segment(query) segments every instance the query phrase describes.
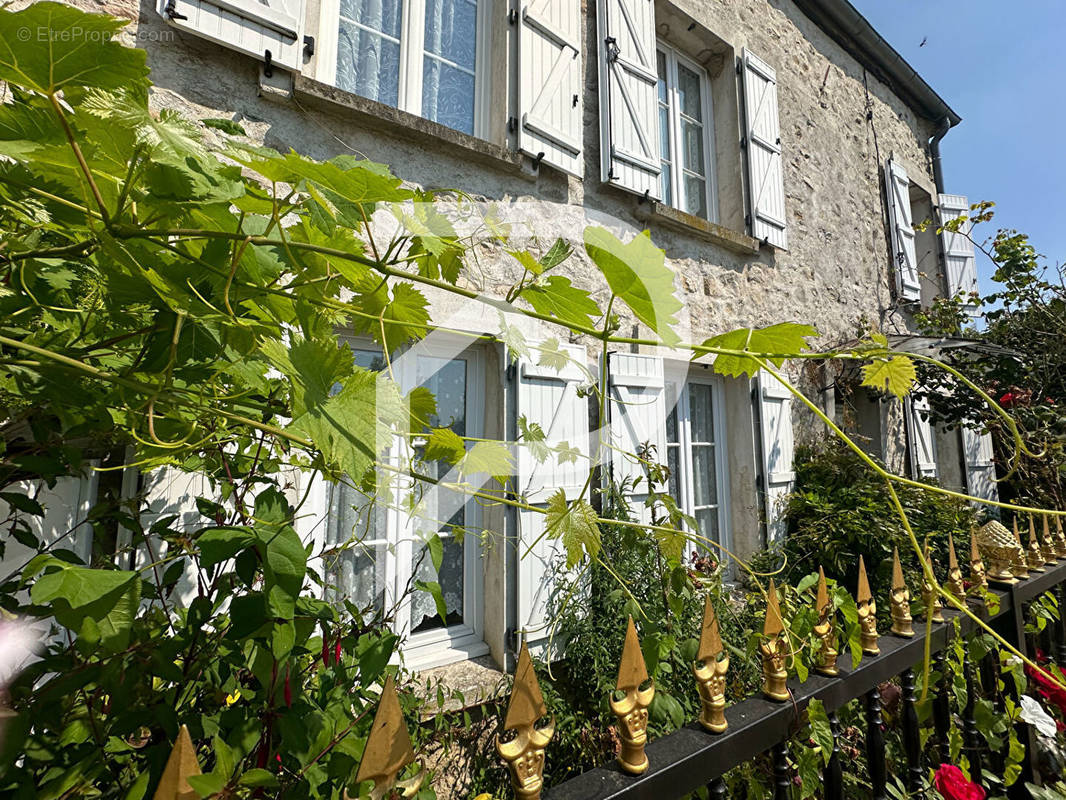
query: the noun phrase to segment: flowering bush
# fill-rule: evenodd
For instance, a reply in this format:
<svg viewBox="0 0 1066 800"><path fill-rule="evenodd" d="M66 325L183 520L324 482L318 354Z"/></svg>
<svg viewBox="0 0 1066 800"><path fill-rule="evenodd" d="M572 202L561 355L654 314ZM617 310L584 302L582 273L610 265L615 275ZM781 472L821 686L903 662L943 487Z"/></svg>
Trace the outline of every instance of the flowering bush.
<svg viewBox="0 0 1066 800"><path fill-rule="evenodd" d="M941 764L934 776L934 786L942 797L946 800L984 800L986 793L983 788L968 780L966 776L959 767L949 764Z"/></svg>

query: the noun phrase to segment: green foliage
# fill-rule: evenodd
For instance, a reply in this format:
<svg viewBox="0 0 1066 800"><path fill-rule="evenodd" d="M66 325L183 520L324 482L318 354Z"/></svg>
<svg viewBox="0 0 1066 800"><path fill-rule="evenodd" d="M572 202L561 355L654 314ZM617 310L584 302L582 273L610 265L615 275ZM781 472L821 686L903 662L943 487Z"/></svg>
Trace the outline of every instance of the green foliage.
<svg viewBox="0 0 1066 800"><path fill-rule="evenodd" d="M808 349L806 338L818 335L818 331L811 326L797 323L780 323L760 329L740 329L708 338L701 347L726 349L773 354L766 359L779 368L783 363L787 354L800 353ZM716 372L729 377L755 376L760 368L758 362L752 357L727 354L720 354L715 357L714 366Z"/></svg>

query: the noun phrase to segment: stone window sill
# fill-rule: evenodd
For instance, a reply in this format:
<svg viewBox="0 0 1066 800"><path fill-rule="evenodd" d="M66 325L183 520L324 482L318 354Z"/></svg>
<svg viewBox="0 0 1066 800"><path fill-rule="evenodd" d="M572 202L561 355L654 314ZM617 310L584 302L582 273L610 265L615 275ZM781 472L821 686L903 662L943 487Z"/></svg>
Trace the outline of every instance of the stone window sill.
<svg viewBox="0 0 1066 800"><path fill-rule="evenodd" d="M693 235L732 251L746 255L757 255L759 251L759 241L754 238L664 204L654 200L641 201L638 205L636 215L643 220L658 223L669 229Z"/></svg>
<svg viewBox="0 0 1066 800"><path fill-rule="evenodd" d="M408 141L416 141L451 152L505 171L531 178L537 176L530 159L516 151L461 132L409 113L301 75L294 75L293 96L302 104L334 111L342 109L369 129L381 131Z"/></svg>
<svg viewBox="0 0 1066 800"><path fill-rule="evenodd" d="M490 656L484 656L416 672L416 691L424 693L427 704L423 710L423 720L437 715L471 708L505 697L509 687L506 674L497 669ZM444 707L438 710L436 688L438 683L448 690L457 689L463 696L462 700L452 696L446 699Z"/></svg>

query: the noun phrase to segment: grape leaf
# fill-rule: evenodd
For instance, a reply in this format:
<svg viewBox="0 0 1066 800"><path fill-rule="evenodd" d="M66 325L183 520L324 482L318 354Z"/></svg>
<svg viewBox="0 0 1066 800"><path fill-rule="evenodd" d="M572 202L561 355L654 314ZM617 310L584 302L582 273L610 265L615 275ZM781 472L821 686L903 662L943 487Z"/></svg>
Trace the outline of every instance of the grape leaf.
<svg viewBox="0 0 1066 800"><path fill-rule="evenodd" d="M902 355L896 355L889 358L875 360L862 367L863 378L862 385L902 398L907 395L916 379L916 370L912 359Z"/></svg>
<svg viewBox="0 0 1066 800"><path fill-rule="evenodd" d="M568 505L563 489L559 489L549 498L547 506L546 523L549 538L561 540L566 553L566 564L568 569L579 563L586 553L591 557L595 557L600 551L601 541L596 512L588 502L583 499L578 499Z"/></svg>
<svg viewBox="0 0 1066 800"><path fill-rule="evenodd" d="M702 347L749 351L755 353L772 353L777 355L766 359L780 368L788 354L798 354L808 349L805 337L818 336L818 331L811 326L797 323L780 323L760 329L742 328L709 338L703 342ZM755 376L761 366L754 358L742 355L718 354L714 362L715 371L725 376L738 377L744 375Z"/></svg>
<svg viewBox="0 0 1066 800"><path fill-rule="evenodd" d="M538 313L558 319L563 322L587 328L593 327L595 318L600 315L600 308L587 291L574 287L568 278L556 274L526 287L518 295L526 300Z"/></svg>

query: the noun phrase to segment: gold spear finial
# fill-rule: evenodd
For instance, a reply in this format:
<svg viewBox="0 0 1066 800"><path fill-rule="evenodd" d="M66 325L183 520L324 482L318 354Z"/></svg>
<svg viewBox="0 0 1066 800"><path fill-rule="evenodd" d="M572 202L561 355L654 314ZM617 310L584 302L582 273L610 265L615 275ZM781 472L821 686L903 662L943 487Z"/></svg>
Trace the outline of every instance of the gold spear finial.
<svg viewBox="0 0 1066 800"><path fill-rule="evenodd" d="M1029 527L1029 534L1027 556L1027 567L1030 572L1045 572L1044 568L1045 560L1036 534L1033 516L1029 515L1028 523Z"/></svg>
<svg viewBox="0 0 1066 800"><path fill-rule="evenodd" d="M645 750L647 740L648 708L654 698L655 686L648 676L632 616L628 620L624 646L620 663L615 695L620 695L619 700L612 696L609 700L610 709L618 717L621 746L617 760L622 769L632 774L641 774L647 770L649 765ZM639 688L646 682L651 682L647 689Z"/></svg>
<svg viewBox="0 0 1066 800"><path fill-rule="evenodd" d="M987 589L986 573L983 561L978 548L975 532L971 530L970 545L971 545L970 562L970 577L971 591L976 591L980 597L984 589Z"/></svg>
<svg viewBox="0 0 1066 800"><path fill-rule="evenodd" d="M395 788L399 788L404 798L413 797L421 787L425 774L424 768L409 780L397 781L397 775L416 759L409 733L405 723L396 690L393 676L389 674L386 679L375 715L356 776L356 782L372 781L374 785L369 796L374 800L380 800L385 797ZM345 800L350 800L346 790L344 794Z"/></svg>
<svg viewBox="0 0 1066 800"><path fill-rule="evenodd" d="M547 725L537 728L537 722L546 716L547 710L529 653L527 645L524 641L519 656L512 689L504 722L504 731L514 731L514 738L504 742L498 734L495 741L496 751L508 764L514 790L518 800L539 800L543 786L543 771L545 763L546 748L553 736L555 727L554 717Z"/></svg>
<svg viewBox="0 0 1066 800"><path fill-rule="evenodd" d="M899 557L898 548L894 548L892 572L892 582L890 592L890 611L892 622L891 630L894 635L909 638L914 636L909 605L910 595L903 576L901 563Z"/></svg>
<svg viewBox="0 0 1066 800"><path fill-rule="evenodd" d="M1029 572L1027 566L1026 550L1022 544L1018 528L1017 515L1014 515L1012 522L1012 530L1017 547L1015 552L1015 556L1010 567L1012 575L1016 578L1023 580L1029 578Z"/></svg>
<svg viewBox="0 0 1066 800"><path fill-rule="evenodd" d="M197 758L195 748L186 725L182 725L180 729L167 761L158 786L153 796L153 800L194 800L199 796L188 783L188 777L202 775Z"/></svg>
<svg viewBox="0 0 1066 800"><path fill-rule="evenodd" d="M709 594L706 599L696 660L692 667L697 682L701 704L700 723L706 729L715 733L723 733L729 725L724 715L726 678L729 666L729 658L724 649L720 636L718 621Z"/></svg>
<svg viewBox="0 0 1066 800"><path fill-rule="evenodd" d="M815 669L822 674L831 676L839 674L836 664L839 653L835 623L835 615L833 606L829 598L824 570L820 565L815 608L817 622L812 629L819 640L819 648L816 658Z"/></svg>
<svg viewBox="0 0 1066 800"><path fill-rule="evenodd" d="M878 639L876 616L876 602L871 593L863 557L860 554L858 583L856 597L856 601L861 630L860 639L863 652L869 655L878 655L880 651L877 643Z"/></svg>
<svg viewBox="0 0 1066 800"><path fill-rule="evenodd" d="M942 612L942 605L934 582L928 581L923 569L922 590L922 597L926 619L938 623L946 622ZM924 543L923 557L931 572L933 569L933 563L931 558L929 540L927 536Z"/></svg>
<svg viewBox="0 0 1066 800"><path fill-rule="evenodd" d="M1056 565L1058 560L1057 547L1057 541L1052 534L1050 529L1048 515L1041 515L1042 523L1041 549L1044 555L1045 563L1051 565Z"/></svg>
<svg viewBox="0 0 1066 800"><path fill-rule="evenodd" d="M1057 555L1061 558L1066 558L1066 533L1064 533L1061 520L1061 517L1056 515L1055 520L1056 531L1055 534Z"/></svg>
<svg viewBox="0 0 1066 800"><path fill-rule="evenodd" d="M788 654L788 642L784 632L784 626L774 581L771 579L768 592L767 611L764 623L763 640L759 645L762 656L763 682L763 693L767 698L779 701L787 701L790 696L787 687L787 671L784 665Z"/></svg>
<svg viewBox="0 0 1066 800"><path fill-rule="evenodd" d="M946 591L953 595L960 600L965 597L965 589L962 576L953 542L953 535L949 534L949 547L948 570L947 580L944 587Z"/></svg>

